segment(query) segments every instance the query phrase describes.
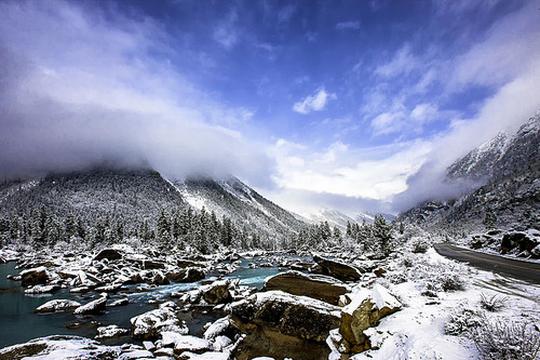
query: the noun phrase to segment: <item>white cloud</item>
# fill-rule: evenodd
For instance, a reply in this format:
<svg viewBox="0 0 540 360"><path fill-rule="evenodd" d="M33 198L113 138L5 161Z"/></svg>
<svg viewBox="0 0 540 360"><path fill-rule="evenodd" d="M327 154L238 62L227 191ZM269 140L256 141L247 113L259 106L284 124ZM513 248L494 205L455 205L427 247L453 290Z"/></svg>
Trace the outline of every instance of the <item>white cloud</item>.
<svg viewBox="0 0 540 360"><path fill-rule="evenodd" d="M407 74L414 69L419 65L419 61L416 56L412 54L409 44L405 44L395 53L393 58L389 61L383 64L378 66L375 70L375 74L387 78L393 77L404 74Z"/></svg>
<svg viewBox="0 0 540 360"><path fill-rule="evenodd" d="M337 98L335 94L329 93L323 88L319 88L314 94L308 96L304 99L298 102L293 105L293 111L303 114L307 114L313 111L320 111L324 109L327 104L329 100Z"/></svg>
<svg viewBox="0 0 540 360"><path fill-rule="evenodd" d="M336 29L341 31L348 30L356 30L360 29L361 23L360 25L360 21L346 21L344 22L340 22L336 24Z"/></svg>
<svg viewBox="0 0 540 360"><path fill-rule="evenodd" d="M408 176L415 173L432 147L428 142L418 141L396 144L380 147L360 149L355 149L344 143L337 142L318 152L304 145L288 142L283 140L276 143L272 150L273 155L277 161L277 173L275 177L275 181L281 189L306 191L352 197L360 197L375 200L383 200L406 189L406 180Z"/></svg>
<svg viewBox="0 0 540 360"><path fill-rule="evenodd" d="M205 172L216 175L234 173L253 182L264 182L272 168L272 161L257 144L247 140L231 125L248 121L254 115L249 109L226 107L188 81L169 64L165 55L173 51L166 46L170 41L160 26L148 19L142 21L117 15L113 24L98 10L83 9L76 4L56 0L53 7L47 2L2 2L0 6L3 19L0 23L0 61L4 71L0 76L0 174L13 176L76 169L107 160L130 164L144 162L169 175L180 176L193 172Z"/></svg>

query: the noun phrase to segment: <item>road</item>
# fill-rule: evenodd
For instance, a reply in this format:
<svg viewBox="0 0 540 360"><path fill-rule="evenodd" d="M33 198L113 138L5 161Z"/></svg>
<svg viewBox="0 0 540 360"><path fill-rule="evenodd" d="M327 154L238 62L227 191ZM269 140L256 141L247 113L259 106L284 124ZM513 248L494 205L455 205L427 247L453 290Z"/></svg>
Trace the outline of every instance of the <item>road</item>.
<svg viewBox="0 0 540 360"><path fill-rule="evenodd" d="M441 255L460 261L469 263L471 265L482 270L485 270L511 276L518 279L533 283L540 284L540 263L535 263L515 260L500 256L488 254L463 248L446 243L440 243L434 245L435 250Z"/></svg>

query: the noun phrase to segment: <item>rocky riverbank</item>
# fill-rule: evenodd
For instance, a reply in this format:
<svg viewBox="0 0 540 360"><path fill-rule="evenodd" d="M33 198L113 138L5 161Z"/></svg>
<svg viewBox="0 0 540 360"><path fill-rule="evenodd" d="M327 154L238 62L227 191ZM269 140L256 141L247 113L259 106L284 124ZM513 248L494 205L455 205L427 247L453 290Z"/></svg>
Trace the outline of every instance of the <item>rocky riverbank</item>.
<svg viewBox="0 0 540 360"><path fill-rule="evenodd" d="M280 253L251 253L239 254L231 252L208 256L194 256L186 253L164 254L152 249L137 251L125 246L105 248L90 255L72 251L56 254L43 252L33 253L22 253L10 250L1 250L0 257L6 261L16 261L19 274L10 276L10 281L19 282L27 297L33 294L54 294L60 291L67 294L87 294L90 300L84 303L67 298L55 298L33 309L38 314L67 313L82 321L86 318L98 319L114 307L125 306L130 303L130 294L159 292L168 285L181 284L193 284L189 290L167 292L165 297L150 300L155 308L132 317L127 328L112 323L95 326L95 340L77 336L55 335L36 339L0 350L0 359L16 359L25 356L55 356L65 349L66 358L78 356L102 359L117 357L123 359L142 358L213 359L249 359L257 356L290 357L297 359L326 359L332 350L338 347L343 354L370 349L369 337L363 335L364 330L378 323L380 318L400 309L401 305L388 291L378 285L370 289L366 286L377 277L379 264L365 259L337 259L319 255L311 257ZM265 268L278 268L282 271L266 280L262 289L242 284L231 275L242 266L248 269ZM182 315L194 311L212 314L216 321L206 323L196 335ZM110 345L115 338L118 345Z"/></svg>

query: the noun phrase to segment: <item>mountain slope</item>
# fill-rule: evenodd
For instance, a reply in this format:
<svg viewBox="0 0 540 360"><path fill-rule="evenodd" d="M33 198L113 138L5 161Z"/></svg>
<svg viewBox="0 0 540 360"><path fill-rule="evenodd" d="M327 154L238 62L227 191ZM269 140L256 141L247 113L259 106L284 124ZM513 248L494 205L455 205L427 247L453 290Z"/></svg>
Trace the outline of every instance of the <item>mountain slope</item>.
<svg viewBox="0 0 540 360"><path fill-rule="evenodd" d="M217 180L206 178L194 178L176 182L171 182L155 171L145 170L94 169L75 173L50 175L43 178L24 181L13 181L0 184L0 221L12 221L14 215L23 219L39 219L37 212L44 208L48 216L54 218L60 227L65 227L68 217L72 216L86 224L89 229L95 229L100 223L111 228L121 226L124 234L141 234L141 226L148 222L149 232L156 226L162 210L169 216L191 207L199 210L204 206L208 212L214 211L219 218L223 216L229 218L239 229L243 228L251 233L256 233L268 242L283 240L295 233L306 224L295 216L265 198L236 178Z"/></svg>
<svg viewBox="0 0 540 360"><path fill-rule="evenodd" d="M430 227L449 228L459 226L474 229L483 227L487 217L497 225L507 227L539 227L540 222L540 114L539 112L521 126L515 134L500 134L456 161L447 170L447 182L464 180L472 182L482 180L482 185L458 198L443 202L431 201L409 210L401 215L400 218Z"/></svg>
<svg viewBox="0 0 540 360"><path fill-rule="evenodd" d="M291 235L301 229L306 224L294 215L265 198L242 182L234 177L219 180L205 177L193 177L180 181L172 182L183 199L193 207L200 210L203 206L207 211L213 211L219 216L229 216L233 221L253 229L258 229L270 237L282 237Z"/></svg>

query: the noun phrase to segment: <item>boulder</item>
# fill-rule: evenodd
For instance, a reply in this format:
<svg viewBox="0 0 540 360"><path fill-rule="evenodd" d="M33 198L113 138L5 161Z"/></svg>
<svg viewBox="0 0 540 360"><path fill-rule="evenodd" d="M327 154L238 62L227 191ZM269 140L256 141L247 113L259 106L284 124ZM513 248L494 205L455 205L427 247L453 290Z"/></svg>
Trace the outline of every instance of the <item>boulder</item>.
<svg viewBox="0 0 540 360"><path fill-rule="evenodd" d="M205 278L205 272L201 269L197 267L190 267L186 269L185 277L177 282L186 283L199 281Z"/></svg>
<svg viewBox="0 0 540 360"><path fill-rule="evenodd" d="M129 299L126 297L122 298L120 298L115 300L111 302L106 306L110 307L113 307L124 306L129 304Z"/></svg>
<svg viewBox="0 0 540 360"><path fill-rule="evenodd" d="M118 337L125 336L129 334L129 330L122 328L121 328L116 325L111 325L107 326L99 327L97 329L97 334L94 339L108 339Z"/></svg>
<svg viewBox="0 0 540 360"><path fill-rule="evenodd" d="M50 275L45 266L41 266L39 267L33 268L25 270L20 273L21 279L21 284L23 287L32 286L40 284L46 284L50 279Z"/></svg>
<svg viewBox="0 0 540 360"><path fill-rule="evenodd" d="M177 307L173 302L169 301L160 305L159 309L152 310L137 316L130 319L132 326L132 333L134 338L146 340L157 340L160 336L161 332L166 331L176 332L180 334L187 334L189 330L185 324L186 323L181 322L176 315Z"/></svg>
<svg viewBox="0 0 540 360"><path fill-rule="evenodd" d="M264 290L280 290L295 295L307 296L313 298L337 305L340 297L349 291L346 285L340 281L328 276L321 275L307 274L296 271L289 271L278 274L267 279L264 286Z"/></svg>
<svg viewBox="0 0 540 360"><path fill-rule="evenodd" d="M272 356L276 358L313 359L325 358L329 352L324 342L330 330L340 325L339 307L307 297L288 294L281 291L269 291L254 294L248 298L231 304L230 308L232 325L247 335L239 345L234 354L239 360L250 359L257 356Z"/></svg>
<svg viewBox="0 0 540 360"><path fill-rule="evenodd" d="M369 339L364 332L369 328L378 324L380 319L401 309L401 303L385 288L377 284L371 289L357 287L351 294L344 295L349 299L348 304L341 311L341 322L339 330L345 342L344 347L351 349L352 352L359 352L369 349L371 345Z"/></svg>
<svg viewBox="0 0 540 360"><path fill-rule="evenodd" d="M343 281L357 281L361 279L361 273L356 267L334 260L332 260L315 255L313 258L314 260L322 269L323 274L331 276Z"/></svg>
<svg viewBox="0 0 540 360"><path fill-rule="evenodd" d="M201 287L200 292L201 290L202 297L207 303L212 304L219 304L229 302L233 299L230 291L231 283L229 280L220 280L212 283L212 284Z"/></svg>
<svg viewBox="0 0 540 360"><path fill-rule="evenodd" d="M51 293L56 291L60 289L60 286L56 285L36 285L32 287L25 290L25 294L42 294Z"/></svg>
<svg viewBox="0 0 540 360"><path fill-rule="evenodd" d="M103 312L106 308L107 297L106 296L102 296L97 299L90 302L84 305L80 306L74 310L74 314L77 315L95 314L99 314Z"/></svg>
<svg viewBox="0 0 540 360"><path fill-rule="evenodd" d="M65 299L56 299L47 302L36 308L33 312L39 313L56 312L67 311L72 310L81 306L79 302L71 300Z"/></svg>
<svg viewBox="0 0 540 360"><path fill-rule="evenodd" d="M185 351L200 353L212 349L212 347L208 340L189 335L184 335L169 331L165 331L161 333L162 338L161 342L162 346L167 347L173 347L176 354L180 354Z"/></svg>
<svg viewBox="0 0 540 360"><path fill-rule="evenodd" d="M102 345L96 341L86 338L77 336L59 335L54 335L45 337L34 339L22 344L18 344L0 349L0 360L29 359L63 359L67 360L84 359L106 360L111 359L117 359L121 352L120 346L106 346Z"/></svg>
<svg viewBox="0 0 540 360"><path fill-rule="evenodd" d="M525 232L510 232L503 235L499 251L503 254L516 250L516 251L521 252L525 251L530 252L538 245L538 239L529 233Z"/></svg>
<svg viewBox="0 0 540 360"><path fill-rule="evenodd" d="M122 259L122 253L117 250L111 248L107 248L102 250L95 256L93 260L97 261L105 259L110 260L108 261Z"/></svg>

